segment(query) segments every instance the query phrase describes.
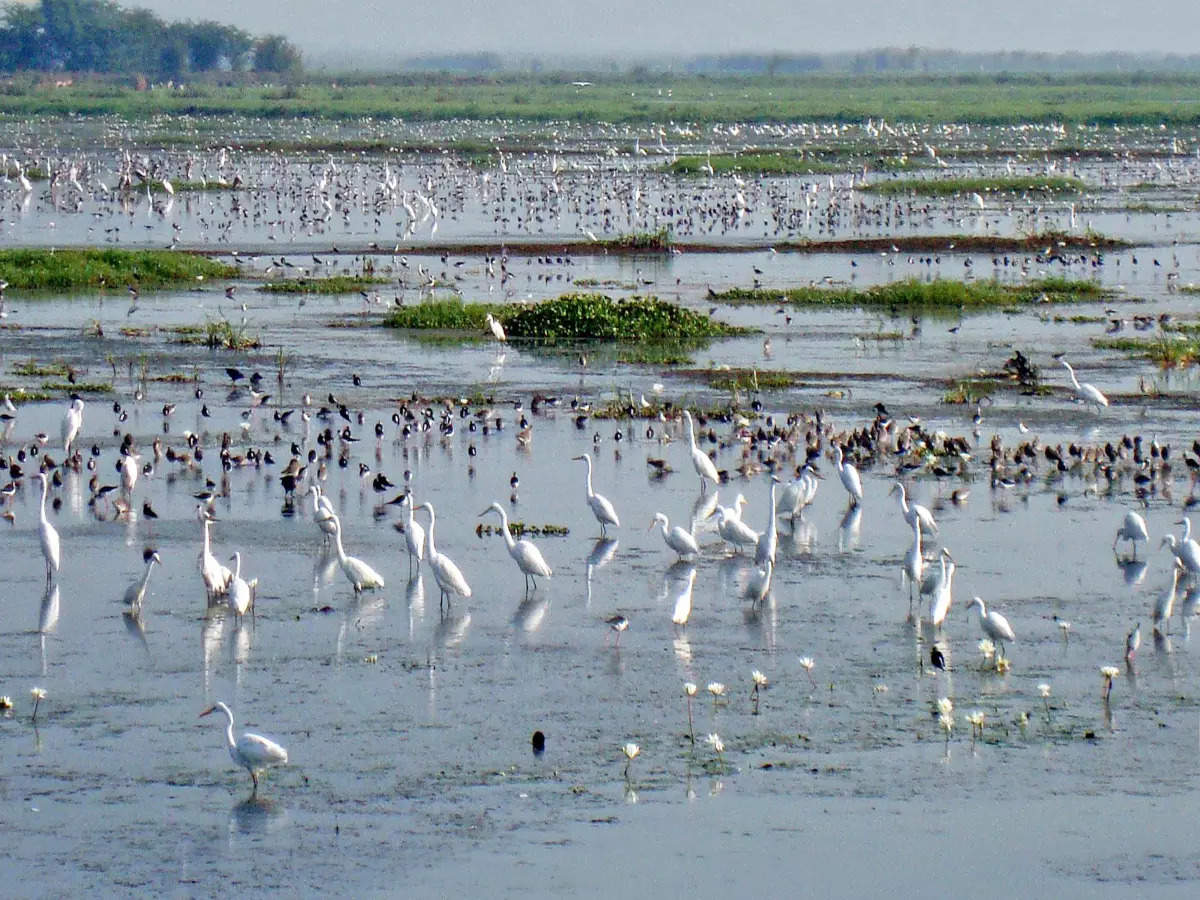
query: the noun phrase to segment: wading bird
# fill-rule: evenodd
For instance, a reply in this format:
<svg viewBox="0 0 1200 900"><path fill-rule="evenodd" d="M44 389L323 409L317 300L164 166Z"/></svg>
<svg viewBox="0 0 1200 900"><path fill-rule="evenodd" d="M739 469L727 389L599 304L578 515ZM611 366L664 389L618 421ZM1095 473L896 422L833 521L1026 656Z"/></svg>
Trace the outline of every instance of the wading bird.
<svg viewBox="0 0 1200 900"><path fill-rule="evenodd" d="M552 571L533 542L527 539L515 540L510 531L507 514L499 503L494 502L479 515L481 517L491 512L497 513L501 519L502 531L509 554L517 564L525 577L527 593L531 582L536 590L536 576L547 578L552 576Z"/></svg>
<svg viewBox="0 0 1200 900"><path fill-rule="evenodd" d="M234 763L248 770L252 778L253 786L252 796L256 794L258 787L258 773L268 767L285 764L288 760L287 750L277 743L263 736L245 731L240 737L234 738L234 717L228 706L223 702L218 702L201 713L199 717L204 717L218 710L224 713L227 719L226 739L230 755Z"/></svg>

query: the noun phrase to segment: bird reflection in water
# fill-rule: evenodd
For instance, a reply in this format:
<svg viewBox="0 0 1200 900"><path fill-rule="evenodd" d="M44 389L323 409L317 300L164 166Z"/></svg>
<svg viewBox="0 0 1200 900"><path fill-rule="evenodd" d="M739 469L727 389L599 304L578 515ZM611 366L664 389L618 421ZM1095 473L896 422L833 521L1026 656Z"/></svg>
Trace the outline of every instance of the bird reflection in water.
<svg viewBox="0 0 1200 900"><path fill-rule="evenodd" d="M615 538L601 538L597 540L587 558L585 575L586 595L585 608L590 608L592 595L592 580L594 572L608 564L614 557L619 546L619 540Z"/></svg>
<svg viewBox="0 0 1200 900"><path fill-rule="evenodd" d="M231 844L238 835L263 835L276 833L289 825L290 821L286 807L277 801L269 798L254 796L234 805L229 814L229 839Z"/></svg>

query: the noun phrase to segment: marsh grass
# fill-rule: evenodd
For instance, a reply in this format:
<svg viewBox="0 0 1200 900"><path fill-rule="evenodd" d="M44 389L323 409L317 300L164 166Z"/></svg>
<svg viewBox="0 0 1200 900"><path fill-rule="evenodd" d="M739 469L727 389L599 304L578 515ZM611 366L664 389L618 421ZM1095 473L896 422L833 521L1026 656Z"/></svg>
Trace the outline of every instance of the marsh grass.
<svg viewBox="0 0 1200 900"><path fill-rule="evenodd" d="M1123 352L1134 358L1142 358L1150 360L1165 368L1191 366L1200 363L1200 335L1191 332L1145 338L1112 338L1094 339L1092 343L1098 349L1107 349Z"/></svg>
<svg viewBox="0 0 1200 900"><path fill-rule="evenodd" d="M264 283L257 288L260 292L279 294L349 294L388 283L386 279L369 276L330 276L321 278L308 278Z"/></svg>
<svg viewBox="0 0 1200 900"><path fill-rule="evenodd" d="M735 173L757 176L774 176L839 173L847 171L851 165L849 161L841 163L812 159L795 153L775 152L751 152L737 154L719 154L708 156L689 155L680 157L663 166L663 170L671 174L682 176L694 176L709 175L707 166L711 165L713 176Z"/></svg>
<svg viewBox="0 0 1200 900"><path fill-rule="evenodd" d="M134 285L141 289L153 289L197 282L206 279L230 278L236 275L235 269L204 256L179 251L108 249L22 249L0 250L0 278L8 281L11 289L32 290L73 290Z"/></svg>
<svg viewBox="0 0 1200 900"><path fill-rule="evenodd" d="M917 178L882 180L862 186L861 190L886 196L907 195L932 196L949 196L972 193L978 193L982 195L1037 193L1051 194L1080 193L1086 188L1085 182L1077 178L1062 176L995 176L991 177L968 177L935 179Z"/></svg>
<svg viewBox="0 0 1200 900"><path fill-rule="evenodd" d="M256 349L262 345L258 337L251 334L245 326L236 326L226 320L211 320L201 325L172 327L170 331L176 335L176 342L185 345L205 346L211 349L241 350Z"/></svg>
<svg viewBox="0 0 1200 900"><path fill-rule="evenodd" d="M1110 293L1092 281L1049 278L1018 285L1013 285L990 281L959 281L939 279L929 282L913 279L863 288L848 286L810 286L786 289L755 289L735 288L711 294L713 300L734 305L761 305L787 303L794 306L879 308L897 310L913 309L959 311L981 310L1042 303L1055 304L1103 300Z"/></svg>
<svg viewBox="0 0 1200 900"><path fill-rule="evenodd" d="M748 368L719 368L717 369L696 369L679 371L677 374L704 382L713 389L734 392L755 392L763 390L780 390L802 385L799 373L776 370L763 370Z"/></svg>

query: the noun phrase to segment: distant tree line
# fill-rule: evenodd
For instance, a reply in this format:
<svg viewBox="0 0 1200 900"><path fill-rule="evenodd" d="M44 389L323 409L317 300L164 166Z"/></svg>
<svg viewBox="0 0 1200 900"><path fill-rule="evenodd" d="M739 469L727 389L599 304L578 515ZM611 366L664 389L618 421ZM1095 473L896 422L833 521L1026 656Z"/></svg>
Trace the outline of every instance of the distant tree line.
<svg viewBox="0 0 1200 900"><path fill-rule="evenodd" d="M243 71L290 73L301 71L301 52L280 35L257 38L238 28L211 21L168 23L146 10L127 10L108 0L40 0L39 4L9 3L0 18L0 71L69 71L107 73L141 73L163 77L179 77L192 72Z"/></svg>

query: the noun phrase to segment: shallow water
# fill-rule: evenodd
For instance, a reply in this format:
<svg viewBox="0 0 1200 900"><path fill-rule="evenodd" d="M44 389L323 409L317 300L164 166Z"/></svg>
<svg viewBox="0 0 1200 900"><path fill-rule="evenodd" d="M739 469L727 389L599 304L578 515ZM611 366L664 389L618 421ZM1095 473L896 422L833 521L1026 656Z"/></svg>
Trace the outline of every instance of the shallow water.
<svg viewBox="0 0 1200 900"><path fill-rule="evenodd" d="M789 324L771 308L719 308L717 315L769 334L720 342L696 353L696 362L802 371L802 386L759 396L769 415L822 408L837 429L868 425L876 400L975 445L967 479L910 478L913 498L933 508L957 568L953 608L940 638L951 672L928 667L929 634L911 626L899 569L911 537L889 492L894 476L884 465L864 471L866 502L851 516L832 462L804 522L780 525L780 560L767 601L757 609L741 596L754 568L700 524L701 559L680 565L648 526L655 510L685 522L701 499L678 423L575 421L569 402L647 396L712 406L729 398L688 378L591 353L588 365L526 347L432 343L377 328L378 308L357 298L270 299L240 281L235 305L217 287L141 296L10 298L0 366L5 384L40 385L13 372L19 362L69 362L86 381L114 381L114 393L88 396L81 446L98 445L99 482L114 484L119 434L132 433L147 462L155 436L183 451L185 431L197 432L207 457L196 471L163 461L137 483L132 521L113 520L110 503L89 506L88 473L66 475L52 519L63 539L63 569L48 595L37 542L38 486L26 478L11 502L6 602L0 610L0 688L16 706L0 724L8 770L2 795L15 895L53 894L85 877L102 891L194 894L326 889L335 882L347 893L449 894L487 882L495 894L645 892L645 884L687 885L705 896L735 879L773 889L788 875L834 895L995 884L1068 894L1182 892L1197 875L1183 838L1200 717L1189 619L1177 608L1167 639L1151 639L1150 606L1171 577L1161 535L1175 530L1190 485L1181 454L1194 437L1195 378L1093 349L1106 324L1054 321L1059 314L1192 316L1190 298L1170 291L1164 271L1194 278L1195 249L1163 245L1111 255L1096 276L1126 292L1109 304L910 322L864 312L795 312ZM1110 543L1137 486L1129 473L1111 485L1071 475L991 488L985 464L990 437L1019 441L1018 420L1045 441L1102 444L1132 431L1174 446L1172 491L1148 494L1146 569L1117 565ZM749 284L757 264L766 284L850 277L866 285L926 269L903 254L860 258L762 254L679 255L665 262L577 259L570 277L632 282L705 310L707 285ZM346 549L380 569L388 587L356 599L300 498L287 516L277 470L306 431L297 414L284 427L271 414L332 393L365 416L345 470L331 458L324 488L344 519ZM429 569L411 580L396 508L369 483L378 471L400 486L408 469L416 496L437 506L437 547L456 559L475 591L442 613ZM194 495L210 479L229 494L215 501L214 550L224 560L240 549L244 574L260 580L254 621L205 614ZM1056 391L1044 397L995 396L972 437L972 407L941 402L954 380L1002 365L1016 347L1030 353ZM426 396L490 394L504 428L484 434L455 413L455 434L400 437L389 416L415 390ZM566 525L569 535L536 539L555 575L528 595L498 536L476 536L477 514L495 500L524 523ZM241 727L270 734L289 748L289 765L269 773L257 798L224 750L220 723L195 716L218 698L231 703ZM262 334L264 350L239 355L180 346L155 328L223 315ZM978 619L965 605L975 593L1009 617L1018 637L1005 675L984 668ZM23 405L2 438L8 456L46 431L54 458L62 402ZM1074 404L1052 352L1063 351L1115 401L1099 414ZM584 501L582 452L595 454L595 489L612 499L623 523L605 543ZM121 598L149 545L161 554L140 621L124 615ZM724 504L745 493L751 525L766 524L769 478L737 476L719 490ZM220 472L217 449L228 431L236 451L269 448L279 463ZM1144 645L1102 704L1100 665L1121 665L1126 631L1141 621ZM253 411L246 390L231 391L224 366L261 371L272 398ZM947 742L933 711L937 697L953 698L957 725ZM560 293L559 280L526 278L520 290L537 297ZM619 611L631 621L617 648L604 619ZM681 629L670 621L689 583L691 618ZM697 682L692 749L683 682ZM535 390L561 396L558 409L529 410ZM468 298L488 291L479 264L462 287ZM274 347L292 355L282 387L275 381ZM532 421L532 441L518 443L518 400ZM730 440L717 464L734 471L743 445ZM972 741L966 713L985 713L983 738ZM675 473L652 478L648 457L667 458ZM184 372L202 386L139 380ZM770 681L753 710L751 670ZM47 689L33 728L30 687ZM529 750L534 729L548 736L543 757ZM626 740L642 747L624 779ZM946 253L942 272L963 270L963 257ZM728 685L724 703L707 695L709 681ZM1072 622L1067 641L1051 616ZM721 758L703 739L721 735Z"/></svg>

